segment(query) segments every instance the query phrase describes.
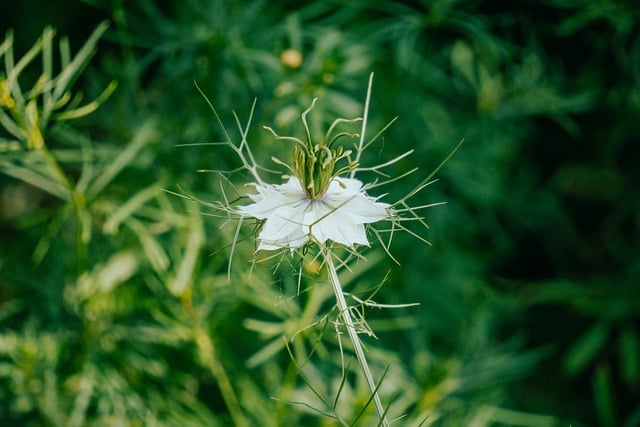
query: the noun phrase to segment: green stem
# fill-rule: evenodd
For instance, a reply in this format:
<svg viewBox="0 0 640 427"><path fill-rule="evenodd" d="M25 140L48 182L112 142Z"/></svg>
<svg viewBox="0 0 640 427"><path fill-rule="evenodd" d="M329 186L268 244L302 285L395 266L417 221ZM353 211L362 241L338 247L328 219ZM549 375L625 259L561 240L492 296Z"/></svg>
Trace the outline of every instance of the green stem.
<svg viewBox="0 0 640 427"><path fill-rule="evenodd" d="M376 409L384 427L388 427L389 424L386 418L385 411L377 391L377 387L372 375L357 331L352 319L349 307L344 296L332 257L330 249L324 249L324 257L329 275L330 281L334 291L338 308L341 316L346 326L349 337L352 342L356 356L371 392Z"/></svg>
<svg viewBox="0 0 640 427"><path fill-rule="evenodd" d="M228 376L224 368L217 358L214 345L206 331L200 327L196 327L195 334L195 340L200 352L200 357L204 364L208 367L216 381L233 422L236 427L248 427L249 424L242 411L241 406L237 398Z"/></svg>

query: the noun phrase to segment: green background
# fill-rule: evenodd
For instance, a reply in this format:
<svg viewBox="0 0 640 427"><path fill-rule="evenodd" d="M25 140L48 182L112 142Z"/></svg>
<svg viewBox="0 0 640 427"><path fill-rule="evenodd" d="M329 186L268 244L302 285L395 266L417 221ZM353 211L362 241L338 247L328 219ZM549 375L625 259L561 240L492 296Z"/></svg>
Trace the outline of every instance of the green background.
<svg viewBox="0 0 640 427"><path fill-rule="evenodd" d="M429 246L405 233L396 233L391 248L399 267L375 243L344 281L345 290L363 297L387 278L374 300L383 304L420 303L418 307L365 311L378 340L363 337L377 377L389 368L380 391L398 425L471 426L640 426L640 238L640 140L640 7L632 0L452 1L300 2L274 1L0 1L0 41L12 34L15 65L50 25L57 31L52 45L54 76L65 67L57 44L66 37L73 57L103 20L110 25L69 82L68 93L84 95L78 105L88 104L115 80L117 87L96 111L69 121L61 112L71 108L72 100L38 123L45 147L38 149L0 124L0 421L7 426L341 425L376 425L373 407L365 407L369 396L345 347L345 361L352 371L341 386L341 359L326 276L305 264L300 295L295 274L301 264L289 256L252 265L255 230L248 222L242 229L228 275L230 247L236 228L208 206L176 196L173 191L213 203L250 180L246 173L216 174L199 170L236 170L240 162L230 150L214 145L180 146L220 141L223 134L194 80L214 105L232 138L240 137L232 110L245 125L253 102L257 100L248 138L259 163L273 169L272 155L288 161L289 149L261 128L269 124L281 134L302 135L298 115L318 96L311 127L322 130L336 118L361 116L370 72L374 75L368 130L373 133L399 117L369 151L368 164L384 162L412 149L416 151L388 171L395 177L417 166L419 171L385 188L385 200L398 200L432 171L463 138L465 143L412 204L447 203L423 211L430 230L414 229L431 242ZM43 68L40 53L19 75L20 88L41 115L46 109L35 88ZM299 66L280 58L287 48L302 53ZM0 57L0 79L10 73L6 50Z"/></svg>

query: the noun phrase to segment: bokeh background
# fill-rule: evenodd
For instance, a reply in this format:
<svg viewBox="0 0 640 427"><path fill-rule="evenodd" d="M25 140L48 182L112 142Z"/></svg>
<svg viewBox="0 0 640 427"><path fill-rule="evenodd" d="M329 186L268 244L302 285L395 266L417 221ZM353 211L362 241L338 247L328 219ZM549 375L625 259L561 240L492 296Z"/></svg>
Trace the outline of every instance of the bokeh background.
<svg viewBox="0 0 640 427"><path fill-rule="evenodd" d="M345 289L363 298L383 282L374 299L382 304L420 303L419 307L365 311L377 339L363 337L377 377L386 372L381 391L397 426L640 426L640 172L640 6L633 0L553 0L498 2L477 0L369 1L247 1L1 0L0 5L0 279L0 424L10 426L281 426L377 425L348 347L344 351L349 370L344 382L332 300L323 273L289 258L252 264L254 227L243 226L229 271L229 255L237 225L206 206L170 193L187 194L209 203L233 195L232 183L240 187L249 179L241 172L222 175L201 170L237 170L239 160L225 147L202 144L222 140L223 133L194 81L211 100L232 138L240 138L232 110L244 126L257 99L248 136L259 162L272 168L271 155L286 159L290 151L261 128L267 124L282 134L300 135L299 114L318 96L312 127L321 129L336 118L361 116L370 72L375 73L368 126L372 134L399 116L369 152L371 165L415 149L389 172L396 176L417 166L419 171L385 189L389 201L403 196L439 164L462 138L466 142L413 204L447 203L423 212L431 229L422 233L431 246L398 232L390 250L402 263L399 267L375 244L343 279ZM304 270L300 285L294 272Z"/></svg>

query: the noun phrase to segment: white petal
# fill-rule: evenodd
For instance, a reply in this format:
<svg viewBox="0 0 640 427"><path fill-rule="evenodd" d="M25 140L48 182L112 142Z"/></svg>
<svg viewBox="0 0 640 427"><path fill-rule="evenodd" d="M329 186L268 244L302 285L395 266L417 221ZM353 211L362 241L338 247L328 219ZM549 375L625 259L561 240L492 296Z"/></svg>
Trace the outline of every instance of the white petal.
<svg viewBox="0 0 640 427"><path fill-rule="evenodd" d="M349 215L339 210L332 212L317 223L311 227L311 232L316 240L322 243L329 240L348 246L352 246L358 244L368 245L368 241L366 235L364 225L355 223Z"/></svg>
<svg viewBox="0 0 640 427"><path fill-rule="evenodd" d="M352 197L347 203L342 206L341 210L350 214L356 223L373 223L384 219L389 216L387 209L389 205L385 203L376 202L375 200L365 195L362 194Z"/></svg>
<svg viewBox="0 0 640 427"><path fill-rule="evenodd" d="M331 182L327 191L327 194L341 194L348 195L355 194L359 193L362 187L362 182L356 179L351 178L335 177Z"/></svg>
<svg viewBox="0 0 640 427"><path fill-rule="evenodd" d="M303 220L304 208L296 207L280 207L268 217L258 237L261 241L260 248L270 248L297 247L302 245L308 240L306 232L302 222Z"/></svg>
<svg viewBox="0 0 640 427"><path fill-rule="evenodd" d="M348 178L334 178L322 200L309 200L303 190L300 181L292 176L285 184L256 186L256 193L249 196L254 203L238 208L238 213L266 220L258 237L260 250L273 250L287 247L293 249L305 244L312 234L314 240L322 244L329 240L348 246L359 244L368 245L364 224L371 223L388 218L388 205L368 196L362 189L363 185L359 180Z"/></svg>
<svg viewBox="0 0 640 427"><path fill-rule="evenodd" d="M359 180L346 178L337 178L333 180L323 200L327 204L335 209L339 209L350 214L356 223L373 223L384 219L389 216L387 209L389 205L385 203L378 202L361 191L362 184Z"/></svg>
<svg viewBox="0 0 640 427"><path fill-rule="evenodd" d="M306 201L306 197L297 179L292 177L287 183L280 185L274 185L256 186L258 193L248 196L255 202L252 204L238 207L238 212L250 216L260 219L267 219L273 212L282 207L295 207L300 205Z"/></svg>
<svg viewBox="0 0 640 427"><path fill-rule="evenodd" d="M301 184L297 177L291 176L288 181L284 184L277 186L280 191L287 193L291 193L296 196L305 194Z"/></svg>

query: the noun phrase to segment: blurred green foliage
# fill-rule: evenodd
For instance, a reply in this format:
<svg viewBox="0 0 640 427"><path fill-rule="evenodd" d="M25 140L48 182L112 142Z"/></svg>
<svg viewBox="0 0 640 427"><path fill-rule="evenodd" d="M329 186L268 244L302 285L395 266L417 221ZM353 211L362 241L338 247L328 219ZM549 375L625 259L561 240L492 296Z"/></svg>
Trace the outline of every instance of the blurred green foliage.
<svg viewBox="0 0 640 427"><path fill-rule="evenodd" d="M245 124L254 98L258 100L249 139L262 165L284 152L260 125L271 125L281 134L301 132L296 121L313 97L320 97L311 128L361 114L368 75L375 72L369 129L380 129L395 116L400 117L370 154L379 162L415 148L392 172L398 175L418 165L421 172L396 183L388 198L406 193L442 160L460 139L467 141L416 204L448 202L426 212L432 247L398 234L391 249L403 265L397 267L376 247L344 282L348 291L363 298L387 278L375 299L386 304L420 302L419 308L368 311L368 319L379 340L365 339L377 375L389 366L381 392L399 426L640 426L640 243L639 150L640 119L640 7L632 1L517 1L505 5L478 0L312 2L207 0L170 1L70 0L53 3L35 0L2 7L0 43L0 416L4 426L227 426L333 425L332 415L358 425L375 425L367 389L356 374L341 383L341 361L329 289L313 264L305 265L299 295L295 265L252 264L252 226L243 227L228 279L228 254L236 227L198 205L163 191L185 191L205 201L219 200L230 179L239 187L249 178L240 172L222 176L198 170L235 170L239 165L233 154L209 145L179 146L220 140L221 132L194 84L194 79L222 114L226 129L236 129L232 109Z"/></svg>

